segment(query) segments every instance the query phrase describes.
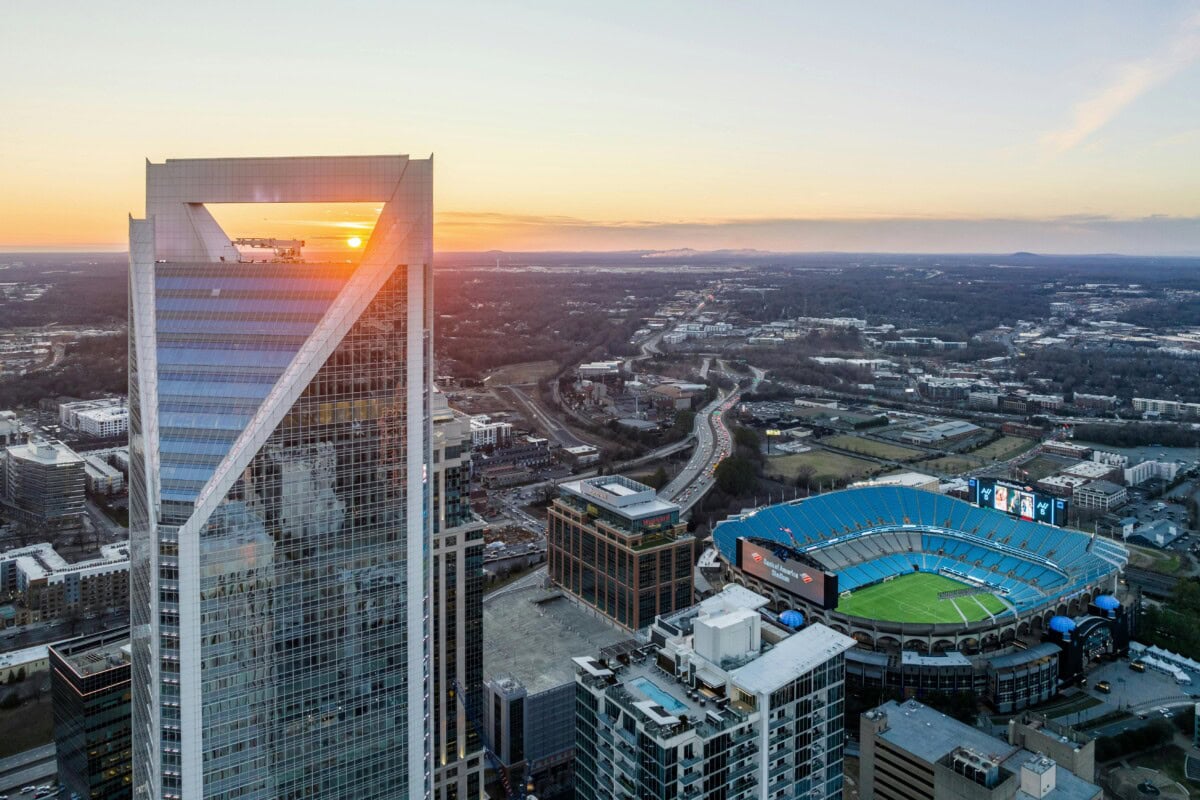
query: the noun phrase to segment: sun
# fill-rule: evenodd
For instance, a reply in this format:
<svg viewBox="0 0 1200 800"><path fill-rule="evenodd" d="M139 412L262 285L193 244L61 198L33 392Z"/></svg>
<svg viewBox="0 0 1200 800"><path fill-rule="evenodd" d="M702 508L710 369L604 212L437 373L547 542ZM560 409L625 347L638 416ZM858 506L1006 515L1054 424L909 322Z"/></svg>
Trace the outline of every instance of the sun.
<svg viewBox="0 0 1200 800"><path fill-rule="evenodd" d="M355 249L359 248L362 244L362 238L355 236L347 239L347 244L349 248Z"/></svg>

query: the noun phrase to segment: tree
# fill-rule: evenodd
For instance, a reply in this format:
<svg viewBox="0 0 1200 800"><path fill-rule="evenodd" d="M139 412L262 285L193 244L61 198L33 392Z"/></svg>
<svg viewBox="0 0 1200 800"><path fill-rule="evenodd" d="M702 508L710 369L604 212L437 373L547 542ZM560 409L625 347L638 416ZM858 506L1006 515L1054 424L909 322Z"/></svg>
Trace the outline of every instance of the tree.
<svg viewBox="0 0 1200 800"><path fill-rule="evenodd" d="M749 494L757 488L758 480L754 464L748 459L739 455L726 458L720 462L715 471L716 483L721 492L735 496Z"/></svg>
<svg viewBox="0 0 1200 800"><path fill-rule="evenodd" d="M660 465L657 470L651 475L647 479L646 483L656 490L660 490L668 481L668 477L665 468Z"/></svg>

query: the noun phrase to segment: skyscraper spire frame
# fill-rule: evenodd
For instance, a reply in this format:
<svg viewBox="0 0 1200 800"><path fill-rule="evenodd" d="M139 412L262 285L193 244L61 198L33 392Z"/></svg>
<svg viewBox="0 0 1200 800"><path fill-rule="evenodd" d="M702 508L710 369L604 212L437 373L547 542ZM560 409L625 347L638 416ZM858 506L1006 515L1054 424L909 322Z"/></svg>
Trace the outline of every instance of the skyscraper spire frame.
<svg viewBox="0 0 1200 800"><path fill-rule="evenodd" d="M429 568L428 476L431 363L432 160L395 156L194 159L147 163L147 218L130 220L131 523L133 543L135 797L285 796L316 788L323 796L374 796L327 764L372 775L383 796L427 796L430 786L427 587ZM382 202L380 217L357 266L324 269L241 266L237 252L204 203ZM380 600L355 587L382 579L404 615L346 635L344 652L293 643L320 638L319 627L281 606L298 594L298 537L287 529L304 530L326 576L302 591L336 597L342 611L355 603L377 610ZM363 686L385 685L353 713L383 721L390 702L404 707L404 720L388 734L403 741L322 748L297 720L313 718L362 738L339 695L366 690L326 687L307 696L276 678L303 659L324 664L329 675L357 675ZM226 641L246 634L228 627L244 609L231 601L234 570L243 567L215 550L236 540L248 553L241 597L257 638L239 650ZM228 671L255 675L245 712L262 729L243 736L228 705L237 699ZM371 364L353 351L388 351L387 370L372 372L371 389L335 394L326 384L350 385ZM288 480L325 491L327 530L295 509L308 507ZM387 651L390 642L403 657L402 674L380 679L366 654ZM347 483L384 498L384 509L362 524ZM289 415L323 425L289 456L278 440L288 425L292 440L301 429ZM217 768L231 752L256 763L253 768ZM383 752L404 752L404 767L387 762ZM284 465L265 479L266 462ZM322 475L298 468L321 462ZM350 551L370 539L373 549Z"/></svg>

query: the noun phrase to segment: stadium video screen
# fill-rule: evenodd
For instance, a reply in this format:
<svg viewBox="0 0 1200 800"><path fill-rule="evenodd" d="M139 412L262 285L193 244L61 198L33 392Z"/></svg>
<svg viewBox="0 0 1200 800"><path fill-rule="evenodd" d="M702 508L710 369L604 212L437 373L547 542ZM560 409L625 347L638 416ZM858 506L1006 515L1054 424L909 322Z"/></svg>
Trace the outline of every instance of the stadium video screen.
<svg viewBox="0 0 1200 800"><path fill-rule="evenodd" d="M836 574L827 572L794 559L786 560L780 559L770 548L755 544L739 538L737 542L737 567L747 574L756 577L795 595L824 609L832 609L837 606L838 594L838 578Z"/></svg>
<svg viewBox="0 0 1200 800"><path fill-rule="evenodd" d="M1060 526L1066 523L1069 507L1069 500L1035 491L1029 486L1019 486L997 480L984 478L972 478L969 482L969 493L976 505L1000 511L1022 519Z"/></svg>

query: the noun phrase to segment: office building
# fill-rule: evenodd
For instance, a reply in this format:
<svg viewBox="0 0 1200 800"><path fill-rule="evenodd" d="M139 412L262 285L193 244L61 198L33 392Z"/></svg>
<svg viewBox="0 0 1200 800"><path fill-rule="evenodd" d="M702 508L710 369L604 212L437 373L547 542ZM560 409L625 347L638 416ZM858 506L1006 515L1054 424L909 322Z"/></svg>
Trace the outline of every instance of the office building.
<svg viewBox="0 0 1200 800"><path fill-rule="evenodd" d="M107 631L49 647L55 742L59 778L65 797L75 797L81 800L118 800L131 797L131 708L129 631L128 627Z"/></svg>
<svg viewBox="0 0 1200 800"><path fill-rule="evenodd" d="M63 443L31 439L25 443L9 446L5 451L4 498L16 520L26 525L41 528L78 524L84 512L86 479L84 460Z"/></svg>
<svg viewBox="0 0 1200 800"><path fill-rule="evenodd" d="M130 517L134 798L265 798L428 798L432 787L431 709L429 705L429 535L432 161L398 156L171 160L147 164L146 217L130 221ZM245 257L204 203L376 203L381 213L359 259L304 260L298 241L239 240L244 246L273 249L274 257Z"/></svg>
<svg viewBox="0 0 1200 800"><path fill-rule="evenodd" d="M1090 509L1102 511L1109 511L1125 504L1128 496L1126 487L1104 480L1093 480L1077 486L1072 489L1072 502L1077 509Z"/></svg>
<svg viewBox="0 0 1200 800"><path fill-rule="evenodd" d="M628 629L636 630L650 624L655 617L693 605L693 538L679 518L679 506L658 498L653 488L620 476L603 476L559 484L560 495L548 509L548 571L553 584Z"/></svg>
<svg viewBox="0 0 1200 800"><path fill-rule="evenodd" d="M600 653L628 641L631 635L611 620L565 596L561 590L534 585L507 589L489 596L483 608L484 666L485 687L483 705L484 730L489 743L514 785L527 776L533 781L538 797L559 796L572 786L575 754L575 666L570 659L582 653Z"/></svg>
<svg viewBox="0 0 1200 800"><path fill-rule="evenodd" d="M745 800L752 798L842 798L843 782L844 654L854 646L854 640L818 623L794 633L760 614L768 599L736 585L688 610L655 620L648 644L573 659L577 665L576 798L640 797Z"/></svg>
<svg viewBox="0 0 1200 800"><path fill-rule="evenodd" d="M890 702L863 714L860 719L860 797L864 800L909 800L916 797L943 800L1093 800L1101 797L1101 788L1094 784L1094 742L1087 737L1031 713L1011 721L1007 743L912 700L902 703Z"/></svg>
<svg viewBox="0 0 1200 800"><path fill-rule="evenodd" d="M475 800L483 795L485 765L479 728L483 687L483 644L482 619L484 524L470 509L470 420L450 409L443 394L435 391L431 408L433 464L431 490L433 572L432 583L433 654L431 659L434 715L434 797L438 800Z"/></svg>

